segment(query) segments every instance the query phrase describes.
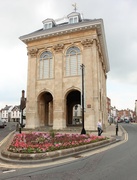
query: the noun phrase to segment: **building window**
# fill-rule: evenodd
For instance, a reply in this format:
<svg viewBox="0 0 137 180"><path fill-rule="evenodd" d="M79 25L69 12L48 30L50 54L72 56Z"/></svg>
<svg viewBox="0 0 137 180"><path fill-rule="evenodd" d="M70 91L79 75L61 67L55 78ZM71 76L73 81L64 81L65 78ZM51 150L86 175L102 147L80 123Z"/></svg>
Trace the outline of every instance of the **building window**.
<svg viewBox="0 0 137 180"><path fill-rule="evenodd" d="M39 72L39 78L42 79L53 78L53 57L51 52L47 51L43 53L42 54L40 57Z"/></svg>
<svg viewBox="0 0 137 180"><path fill-rule="evenodd" d="M66 76L71 76L80 75L81 73L80 67L81 61L81 53L79 48L75 47L72 47L68 49L66 53Z"/></svg>
<svg viewBox="0 0 137 180"><path fill-rule="evenodd" d="M48 29L52 28L52 22L51 22L44 24L44 29Z"/></svg>
<svg viewBox="0 0 137 180"><path fill-rule="evenodd" d="M69 24L77 23L78 21L78 16L74 16L76 17L70 17L69 20Z"/></svg>

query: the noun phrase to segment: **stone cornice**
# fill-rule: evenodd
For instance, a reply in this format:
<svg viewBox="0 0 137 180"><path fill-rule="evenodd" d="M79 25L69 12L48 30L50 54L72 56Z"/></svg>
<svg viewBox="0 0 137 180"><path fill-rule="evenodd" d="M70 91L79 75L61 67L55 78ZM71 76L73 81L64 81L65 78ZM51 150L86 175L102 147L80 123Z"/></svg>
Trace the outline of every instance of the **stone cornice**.
<svg viewBox="0 0 137 180"><path fill-rule="evenodd" d="M48 30L41 30L37 32L32 33L27 35L21 36L20 39L21 40L25 43L28 42L39 39L46 38L58 35L67 34L67 33L76 32L81 30L85 30L97 28L98 29L100 28L101 20L97 20L95 21L88 21L81 23L77 23L70 25L63 26L52 28Z"/></svg>

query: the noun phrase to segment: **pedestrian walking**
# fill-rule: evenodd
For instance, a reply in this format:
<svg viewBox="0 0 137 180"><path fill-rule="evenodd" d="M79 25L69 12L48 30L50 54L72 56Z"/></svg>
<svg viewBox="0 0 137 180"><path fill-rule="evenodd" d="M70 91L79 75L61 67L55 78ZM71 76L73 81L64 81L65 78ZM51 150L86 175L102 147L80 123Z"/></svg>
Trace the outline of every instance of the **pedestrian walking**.
<svg viewBox="0 0 137 180"><path fill-rule="evenodd" d="M102 124L100 118L97 124L98 134L98 136L102 136L101 135L103 131L102 128Z"/></svg>

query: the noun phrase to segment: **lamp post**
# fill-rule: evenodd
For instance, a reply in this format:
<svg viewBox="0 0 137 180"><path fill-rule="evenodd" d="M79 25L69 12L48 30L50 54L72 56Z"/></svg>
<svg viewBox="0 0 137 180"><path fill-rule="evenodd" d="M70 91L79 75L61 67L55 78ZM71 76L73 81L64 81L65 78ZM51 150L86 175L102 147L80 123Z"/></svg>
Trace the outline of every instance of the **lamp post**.
<svg viewBox="0 0 137 180"><path fill-rule="evenodd" d="M23 118L24 120L23 112L24 108L25 110L26 104L25 92L26 91L22 90L22 96L20 102L20 107L21 117L19 125L19 131L21 134L21 128L23 128Z"/></svg>
<svg viewBox="0 0 137 180"><path fill-rule="evenodd" d="M81 134L86 134L86 132L84 126L84 67L85 67L83 63L80 67L81 67L82 71L82 129Z"/></svg>

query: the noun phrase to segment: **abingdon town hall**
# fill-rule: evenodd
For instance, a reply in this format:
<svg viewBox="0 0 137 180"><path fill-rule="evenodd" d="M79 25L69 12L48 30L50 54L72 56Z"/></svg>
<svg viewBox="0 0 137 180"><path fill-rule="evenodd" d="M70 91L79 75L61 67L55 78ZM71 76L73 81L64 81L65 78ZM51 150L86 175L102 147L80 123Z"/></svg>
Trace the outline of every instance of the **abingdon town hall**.
<svg viewBox="0 0 137 180"><path fill-rule="evenodd" d="M83 126L81 104L82 96L84 100L84 125L86 130L97 130L97 123L100 118L104 128L107 124L108 115L106 105L106 85L107 73L109 70L109 63L104 28L102 19L84 19L80 13L76 12L72 12L67 16L56 20L49 18L44 20L42 28L29 34L21 36L20 40L24 42L27 46L28 56L28 67L27 90L26 115L26 128L30 129L34 129L42 127L50 127L56 130L61 130L67 128L71 128L75 126ZM82 94L82 85L83 85L84 93Z"/></svg>

